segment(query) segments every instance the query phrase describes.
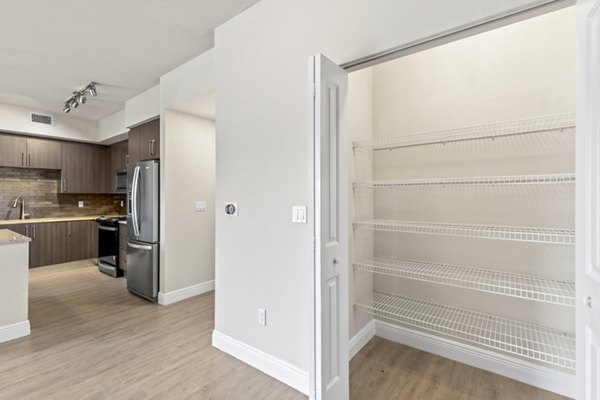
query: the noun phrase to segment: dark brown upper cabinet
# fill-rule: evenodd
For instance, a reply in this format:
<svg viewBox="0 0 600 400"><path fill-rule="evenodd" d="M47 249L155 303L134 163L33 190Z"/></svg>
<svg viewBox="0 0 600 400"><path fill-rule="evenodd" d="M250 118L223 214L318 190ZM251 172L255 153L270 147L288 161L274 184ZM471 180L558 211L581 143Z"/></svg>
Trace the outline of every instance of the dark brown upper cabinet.
<svg viewBox="0 0 600 400"><path fill-rule="evenodd" d="M27 150L27 138L11 135L0 134L0 166L11 167L25 167L25 157Z"/></svg>
<svg viewBox="0 0 600 400"><path fill-rule="evenodd" d="M160 119L155 119L130 129L129 136L129 163L148 160L160 159Z"/></svg>
<svg viewBox="0 0 600 400"><path fill-rule="evenodd" d="M57 170L62 168L62 147L60 142L40 139L27 139L27 163L29 168L51 169L55 169Z"/></svg>
<svg viewBox="0 0 600 400"><path fill-rule="evenodd" d="M50 140L29 138L15 135L0 134L0 166L46 169L61 169L62 163L62 155L61 142Z"/></svg>
<svg viewBox="0 0 600 400"><path fill-rule="evenodd" d="M103 172L102 157L102 152L104 147L100 146L81 143L69 142L63 142L62 145L63 158L62 156L61 193L99 193L103 192L103 183L105 175Z"/></svg>
<svg viewBox="0 0 600 400"><path fill-rule="evenodd" d="M125 170L128 162L128 140L123 140L125 141L117 142L110 146L111 161L111 165L115 174L112 175L116 175L116 171Z"/></svg>
<svg viewBox="0 0 600 400"><path fill-rule="evenodd" d="M101 151L102 175L103 173L101 193L118 193L116 189L116 184L117 172L126 169L128 154L128 140L118 142L103 148Z"/></svg>

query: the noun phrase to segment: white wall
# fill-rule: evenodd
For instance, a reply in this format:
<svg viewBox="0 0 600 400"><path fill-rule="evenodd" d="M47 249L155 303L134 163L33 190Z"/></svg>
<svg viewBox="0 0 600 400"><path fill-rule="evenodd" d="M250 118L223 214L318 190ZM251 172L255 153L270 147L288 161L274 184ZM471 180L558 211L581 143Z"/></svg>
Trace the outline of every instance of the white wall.
<svg viewBox="0 0 600 400"><path fill-rule="evenodd" d="M374 67L374 127L376 136L396 136L462 127L574 111L575 99L575 16L574 7L570 7L395 60Z"/></svg>
<svg viewBox="0 0 600 400"><path fill-rule="evenodd" d="M212 96L214 89L214 60L212 51L208 51L164 75L160 78L161 148L161 201L160 292L165 293L199 284L214 279L214 254L215 140L215 130L213 121L177 111L184 104L188 105L196 99ZM208 211L202 214L194 213L190 216L195 200L207 200ZM178 226L194 236L182 237L178 230ZM187 182L202 182L198 185L191 185Z"/></svg>
<svg viewBox="0 0 600 400"><path fill-rule="evenodd" d="M527 118L575 111L575 11L572 7L537 17L373 67L373 124L375 137L396 136ZM424 188L375 191L375 218L401 220L574 229L574 185L522 185L470 188ZM500 139L374 152L374 179L398 179L552 173L571 173L575 171L574 129L566 132ZM375 254L379 256L462 265L574 281L574 247L421 235L376 233ZM375 289L570 331L574 331L574 310L568 307L548 305L465 290L379 276L375 278Z"/></svg>
<svg viewBox="0 0 600 400"><path fill-rule="evenodd" d="M125 126L129 128L130 127L136 126L153 119L159 116L161 111L161 89L159 84L125 102Z"/></svg>
<svg viewBox="0 0 600 400"><path fill-rule="evenodd" d="M165 216L161 228L166 239L161 245L164 251L161 272L161 293L167 293L214 280L215 178L215 131L214 122L188 114L172 110L166 110L164 114L164 142L165 149L163 162L165 179L161 182L164 199ZM194 204L197 200L206 202L207 212L194 212Z"/></svg>
<svg viewBox="0 0 600 400"><path fill-rule="evenodd" d="M4 104L0 104L0 130L9 132L43 136L51 138L73 140L88 142L97 142L98 133L97 122L66 115L62 112L50 113L46 111L33 109L19 106ZM52 126L34 123L30 122L30 112L38 112L41 114L52 115L54 120Z"/></svg>
<svg viewBox="0 0 600 400"><path fill-rule="evenodd" d="M98 142L105 144L110 144L118 141L127 139L129 130L125 124L125 110L123 109L98 121Z"/></svg>
<svg viewBox="0 0 600 400"><path fill-rule="evenodd" d="M178 107L207 93L211 93L215 89L214 74L214 51L212 49L204 53L173 70L161 77L161 106L164 108Z"/></svg>
<svg viewBox="0 0 600 400"><path fill-rule="evenodd" d="M346 106L348 145L349 162L348 169L348 202L349 220L348 229L349 245L349 265L362 258L373 253L373 243L370 237L354 240L354 231L352 221L373 219L373 207L372 196L367 195L363 192L354 192L353 182L372 179L372 159L370 152L359 149L353 152L351 142L371 139L373 135L373 68L366 68L350 74L348 78L348 94ZM369 293L373 290L373 280L372 274L358 272L354 274L350 268L349 281L349 305L354 304L356 298ZM364 313L354 311L353 307L349 307L349 333L350 339L372 318Z"/></svg>
<svg viewBox="0 0 600 400"><path fill-rule="evenodd" d="M217 29L215 41L217 114L217 210L227 201L239 201L240 216L234 219L217 212L216 263L216 330L304 370L309 368L309 335L311 268L311 225L292 225L290 216L292 204L309 204L309 130L307 58L320 52L341 63L451 29L479 19L501 14L515 7L541 3L537 1L518 0L488 1L465 0L450 2L439 0L424 2L402 1L391 2L375 1L313 0L298 2L287 0L263 0ZM259 307L266 308L269 316L266 328L256 323L256 312Z"/></svg>

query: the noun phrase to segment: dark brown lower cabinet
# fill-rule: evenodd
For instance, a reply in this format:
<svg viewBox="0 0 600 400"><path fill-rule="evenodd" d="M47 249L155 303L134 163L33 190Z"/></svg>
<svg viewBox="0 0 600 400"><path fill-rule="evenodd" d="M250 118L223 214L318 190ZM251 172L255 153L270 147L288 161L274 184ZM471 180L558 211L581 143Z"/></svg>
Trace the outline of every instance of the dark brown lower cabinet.
<svg viewBox="0 0 600 400"><path fill-rule="evenodd" d="M125 271L127 270L127 232L126 225L120 223L119 230L119 268Z"/></svg>
<svg viewBox="0 0 600 400"><path fill-rule="evenodd" d="M32 268L56 264L73 261L84 260L96 257L97 249L96 243L97 243L96 225L95 221L73 221L69 222L54 222L42 223L1 225L0 229L8 229L31 238L29 255L30 254L29 266Z"/></svg>
<svg viewBox="0 0 600 400"><path fill-rule="evenodd" d="M29 225L29 236L32 240L30 244L30 268L32 268L66 262L67 258L67 243L66 239L67 233L67 222L54 222L52 223L38 223Z"/></svg>
<svg viewBox="0 0 600 400"><path fill-rule="evenodd" d="M26 224L12 224L10 225L4 225L0 226L0 229L6 229L29 237L28 230L28 225Z"/></svg>
<svg viewBox="0 0 600 400"><path fill-rule="evenodd" d="M90 223L89 227L90 231L91 243L90 258L98 258L98 227L96 222L94 221L89 221Z"/></svg>
<svg viewBox="0 0 600 400"><path fill-rule="evenodd" d="M74 221L72 222L67 222L67 232L66 239L67 253L66 262L81 260L92 258L92 239L91 234L92 234L90 226L93 221Z"/></svg>

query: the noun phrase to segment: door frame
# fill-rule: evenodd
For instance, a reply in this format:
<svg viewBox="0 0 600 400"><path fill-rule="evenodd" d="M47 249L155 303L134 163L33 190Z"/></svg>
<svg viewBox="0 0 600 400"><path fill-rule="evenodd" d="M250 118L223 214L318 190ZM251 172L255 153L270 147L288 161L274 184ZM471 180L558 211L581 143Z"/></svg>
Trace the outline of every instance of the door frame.
<svg viewBox="0 0 600 400"><path fill-rule="evenodd" d="M576 351L577 367L576 371L577 389L577 399L592 399L598 396L600 389L597 385L593 390L588 384L593 378L590 373L599 374L600 363L597 359L592 366L589 352L595 347L598 352L598 344L592 338L600 333L590 329L589 321L595 330L600 324L599 293L593 293L598 286L600 279L595 271L590 270L600 268L600 258L597 247L599 239L600 207L596 204L600 193L600 157L596 154L600 141L596 136L600 128L600 119L597 108L600 104L600 50L593 54L593 49L600 45L600 0L584 0L577 3L577 45L576 150L576 287L576 299L581 299L576 304ZM595 295L588 309L585 299L590 295Z"/></svg>

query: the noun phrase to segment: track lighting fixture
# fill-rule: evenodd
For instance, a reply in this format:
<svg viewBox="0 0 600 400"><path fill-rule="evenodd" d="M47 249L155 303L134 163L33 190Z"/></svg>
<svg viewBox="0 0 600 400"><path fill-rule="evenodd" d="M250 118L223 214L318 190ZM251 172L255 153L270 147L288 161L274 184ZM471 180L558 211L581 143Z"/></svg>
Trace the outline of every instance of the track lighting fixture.
<svg viewBox="0 0 600 400"><path fill-rule="evenodd" d="M68 113L73 109L78 107L81 104L85 104L87 101L86 93L93 97L97 96L96 82L90 82L86 87L80 90L73 92L73 96L66 100L63 108L63 112Z"/></svg>

